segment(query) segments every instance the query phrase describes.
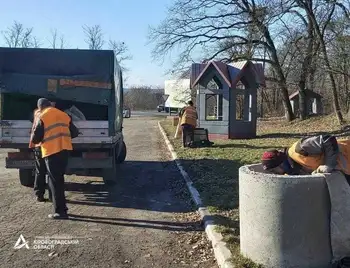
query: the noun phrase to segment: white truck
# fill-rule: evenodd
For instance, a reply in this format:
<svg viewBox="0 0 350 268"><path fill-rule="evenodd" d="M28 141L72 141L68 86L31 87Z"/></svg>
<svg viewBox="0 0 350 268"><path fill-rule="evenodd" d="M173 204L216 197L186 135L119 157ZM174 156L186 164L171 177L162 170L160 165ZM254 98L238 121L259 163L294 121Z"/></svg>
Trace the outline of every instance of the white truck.
<svg viewBox="0 0 350 268"><path fill-rule="evenodd" d="M187 101L191 99L190 79L175 79L173 80L166 80L165 82L164 89L164 93L167 97L167 98L163 107L162 108L165 112L169 113L172 109L177 111L184 107L185 106ZM161 111L160 107L158 107L158 111L160 112Z"/></svg>

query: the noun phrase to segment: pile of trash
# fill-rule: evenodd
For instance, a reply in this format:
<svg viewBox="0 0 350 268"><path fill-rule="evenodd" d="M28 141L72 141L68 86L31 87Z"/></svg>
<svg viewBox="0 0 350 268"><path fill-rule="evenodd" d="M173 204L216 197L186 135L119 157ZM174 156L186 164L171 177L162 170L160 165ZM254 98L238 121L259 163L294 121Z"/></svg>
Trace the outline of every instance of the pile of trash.
<svg viewBox="0 0 350 268"><path fill-rule="evenodd" d="M86 121L86 117L84 115L77 107L73 105L74 106L71 106L68 110L67 108L64 112L71 116L73 122L74 121Z"/></svg>

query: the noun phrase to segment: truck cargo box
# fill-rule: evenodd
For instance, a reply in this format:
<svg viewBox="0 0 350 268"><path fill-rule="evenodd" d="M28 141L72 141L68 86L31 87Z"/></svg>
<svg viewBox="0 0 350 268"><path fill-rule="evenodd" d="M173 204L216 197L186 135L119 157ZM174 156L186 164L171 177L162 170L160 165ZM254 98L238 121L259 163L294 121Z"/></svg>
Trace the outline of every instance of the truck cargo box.
<svg viewBox="0 0 350 268"><path fill-rule="evenodd" d="M38 98L45 97L56 102L56 107L62 109L68 108L73 104L84 113L88 120L108 120L109 135L113 136L117 132L121 131L123 112L123 99L122 74L113 51L106 50L50 49L4 48L0 48L0 72L1 120L28 120L32 114Z"/></svg>
<svg viewBox="0 0 350 268"><path fill-rule="evenodd" d="M107 50L50 49L22 48L0 48L0 147L19 149L19 153L10 153L5 162L7 168L20 168L20 179L22 184L28 186L32 184L33 155L28 146L34 110L38 99L44 97L55 103L56 108L65 111L74 106L82 113L85 120L74 121L81 133L77 138L73 139L73 149L68 166L70 175L80 169L99 169L104 170L104 180L114 181L115 177L116 164L123 162L126 156L126 149L122 134L123 112L123 92L122 73L113 51Z"/></svg>

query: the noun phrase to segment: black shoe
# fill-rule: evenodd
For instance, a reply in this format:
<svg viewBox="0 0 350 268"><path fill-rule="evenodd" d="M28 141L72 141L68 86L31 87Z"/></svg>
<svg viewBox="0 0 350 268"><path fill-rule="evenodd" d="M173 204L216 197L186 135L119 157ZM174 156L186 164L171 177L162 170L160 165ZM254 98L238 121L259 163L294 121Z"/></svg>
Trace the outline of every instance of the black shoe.
<svg viewBox="0 0 350 268"><path fill-rule="evenodd" d="M38 196L37 199L38 202L45 202L45 198L42 196Z"/></svg>
<svg viewBox="0 0 350 268"><path fill-rule="evenodd" d="M68 215L67 213L63 213L59 214L60 213L53 213L55 214L50 214L47 216L51 219L68 219Z"/></svg>
<svg viewBox="0 0 350 268"><path fill-rule="evenodd" d="M341 259L337 267L342 268L349 268L350 266L350 257L343 257L345 258Z"/></svg>

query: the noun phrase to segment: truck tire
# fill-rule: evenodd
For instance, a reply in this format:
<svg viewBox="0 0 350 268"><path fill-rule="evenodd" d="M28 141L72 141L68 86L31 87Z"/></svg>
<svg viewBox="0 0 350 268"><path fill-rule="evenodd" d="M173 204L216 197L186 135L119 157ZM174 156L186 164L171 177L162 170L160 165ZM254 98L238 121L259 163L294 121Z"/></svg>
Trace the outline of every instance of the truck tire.
<svg viewBox="0 0 350 268"><path fill-rule="evenodd" d="M121 150L119 154L116 158L116 163L119 163L117 164L124 162L126 158L127 152L127 150L125 142L123 141L121 146L122 146Z"/></svg>
<svg viewBox="0 0 350 268"><path fill-rule="evenodd" d="M103 174L102 176L105 185L111 186L115 185L117 178L117 176L116 167L112 168L104 169L102 170Z"/></svg>
<svg viewBox="0 0 350 268"><path fill-rule="evenodd" d="M35 177L32 169L19 169L19 177L21 185L28 187L34 188L34 183Z"/></svg>
<svg viewBox="0 0 350 268"><path fill-rule="evenodd" d="M117 170L118 166L117 164L119 164L125 161L127 152L126 145L124 141L123 141L121 145L121 150L119 154L115 156L115 163L113 168L109 168L105 169L102 170L102 174L103 180L105 184L111 186L115 184L117 180L117 174L118 174Z"/></svg>

